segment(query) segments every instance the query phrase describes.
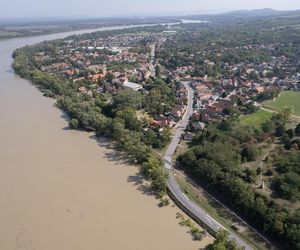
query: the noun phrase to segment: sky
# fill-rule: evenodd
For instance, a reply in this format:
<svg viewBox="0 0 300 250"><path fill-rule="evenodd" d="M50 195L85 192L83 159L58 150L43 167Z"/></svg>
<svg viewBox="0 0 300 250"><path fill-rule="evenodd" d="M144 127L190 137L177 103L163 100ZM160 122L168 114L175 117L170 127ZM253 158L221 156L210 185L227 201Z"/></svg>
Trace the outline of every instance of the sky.
<svg viewBox="0 0 300 250"><path fill-rule="evenodd" d="M21 18L28 17L32 18L39 17L76 17L74 16L91 17L124 16L142 14L179 13L183 12L188 13L196 11L199 12L210 12L214 11L219 12L223 12L231 10L269 8L281 10L285 10L300 9L300 0L0 0L0 19L5 18Z"/></svg>

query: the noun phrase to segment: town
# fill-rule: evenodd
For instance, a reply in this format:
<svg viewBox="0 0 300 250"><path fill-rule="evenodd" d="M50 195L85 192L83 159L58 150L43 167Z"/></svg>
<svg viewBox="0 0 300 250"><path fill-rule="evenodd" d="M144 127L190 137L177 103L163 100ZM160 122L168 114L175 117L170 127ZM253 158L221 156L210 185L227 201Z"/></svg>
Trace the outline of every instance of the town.
<svg viewBox="0 0 300 250"><path fill-rule="evenodd" d="M258 108L259 102L276 97L280 90L291 90L296 91L300 90L299 60L287 57L284 51L290 44L275 43L263 44L246 44L242 46L229 47L212 44L209 49L191 53L178 49L174 55L165 56L166 51L169 52L170 47L178 45L174 40L179 42L183 34L175 35L180 32L180 27L169 27L158 28L159 31L127 34L122 34L86 39L68 39L59 43L55 50L39 51L33 56L33 62L41 71L67 78L78 85L78 92L93 97L97 95L115 95L119 89L127 88L148 94L147 87L152 78L159 77L170 84L175 100L173 106L163 107L163 112L155 112L151 126L162 128L167 127L174 127L184 112L187 99L187 92L180 81L188 81L195 91L193 121L190 128L195 131L203 130L205 123L220 121L233 112L243 115L255 112ZM171 65L172 56L176 57L181 56L189 59L187 63L177 61L178 66ZM241 53L248 55L243 61L238 60ZM261 53L258 58L251 60L251 55ZM191 138L191 134L186 136Z"/></svg>

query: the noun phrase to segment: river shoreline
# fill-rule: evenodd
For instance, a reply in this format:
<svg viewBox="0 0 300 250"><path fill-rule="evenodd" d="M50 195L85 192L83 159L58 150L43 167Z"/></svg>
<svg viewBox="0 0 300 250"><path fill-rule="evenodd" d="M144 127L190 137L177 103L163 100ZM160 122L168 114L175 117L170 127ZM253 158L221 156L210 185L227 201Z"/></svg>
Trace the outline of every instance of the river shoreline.
<svg viewBox="0 0 300 250"><path fill-rule="evenodd" d="M55 249L59 250L76 249L182 249L197 249L212 241L211 236L200 242L192 241L191 236L186 233L186 229L180 227L176 218L176 213L180 210L175 207L159 208L155 199L149 193L146 185L139 175L137 168L127 164L117 157L116 152L112 150L107 142L94 140L92 133L65 129L68 125L63 113L57 108L53 106L53 99L43 97L39 90L29 82L15 75L11 68L11 54L14 49L46 40L61 38L72 34L54 34L38 37L0 41L0 50L2 57L0 64L0 100L2 121L0 127L0 201L2 205L0 209L0 249Z"/></svg>

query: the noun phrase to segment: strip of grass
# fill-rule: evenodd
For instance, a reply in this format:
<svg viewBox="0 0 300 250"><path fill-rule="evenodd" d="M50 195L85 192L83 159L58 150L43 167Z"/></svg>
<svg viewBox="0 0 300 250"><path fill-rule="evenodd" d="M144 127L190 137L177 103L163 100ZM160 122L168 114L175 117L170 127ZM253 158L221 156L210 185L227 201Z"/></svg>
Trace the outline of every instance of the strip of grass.
<svg viewBox="0 0 300 250"><path fill-rule="evenodd" d="M250 125L258 127L263 123L270 119L272 117L272 113L261 109L256 112L250 115L242 116L240 118L240 122L244 125Z"/></svg>
<svg viewBox="0 0 300 250"><path fill-rule="evenodd" d="M274 100L265 101L263 104L265 107L273 110L278 111L283 108L286 107L292 107L295 115L296 115L300 116L300 92L298 91L282 91L278 97Z"/></svg>
<svg viewBox="0 0 300 250"><path fill-rule="evenodd" d="M195 187L190 183L184 177L177 173L175 178L180 187L186 194L189 198L195 202L202 208L210 215L225 227L228 231L233 231L232 226L236 221L232 215L218 204L213 199L209 197L203 192ZM243 232L235 231L234 232L240 237L253 247L253 249L259 250L263 250L270 249L266 244L256 237L255 233L246 228Z"/></svg>

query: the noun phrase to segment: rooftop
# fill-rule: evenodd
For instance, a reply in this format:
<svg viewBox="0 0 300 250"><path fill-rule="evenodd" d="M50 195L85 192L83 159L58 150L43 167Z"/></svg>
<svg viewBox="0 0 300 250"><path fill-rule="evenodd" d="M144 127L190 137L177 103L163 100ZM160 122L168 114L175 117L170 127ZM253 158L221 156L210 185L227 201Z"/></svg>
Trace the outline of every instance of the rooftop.
<svg viewBox="0 0 300 250"><path fill-rule="evenodd" d="M137 91L143 88L142 85L136 83L130 82L124 82L124 85L122 85L126 88L129 88Z"/></svg>

